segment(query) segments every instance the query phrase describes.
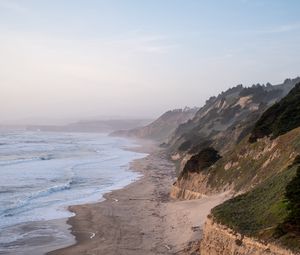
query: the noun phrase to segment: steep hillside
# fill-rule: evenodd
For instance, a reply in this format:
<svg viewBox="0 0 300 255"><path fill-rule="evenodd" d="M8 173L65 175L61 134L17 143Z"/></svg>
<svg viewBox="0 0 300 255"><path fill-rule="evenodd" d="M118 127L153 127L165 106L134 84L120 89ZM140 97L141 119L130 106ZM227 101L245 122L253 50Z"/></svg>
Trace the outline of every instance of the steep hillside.
<svg viewBox="0 0 300 255"><path fill-rule="evenodd" d="M244 190L247 186L247 182L252 184L249 191L232 199L213 209L212 214L216 222L223 224L244 235L251 236L267 241L275 242L294 250L300 252L300 127L300 82L290 92L287 96L267 110L256 123L254 128L251 133L249 141L245 141L243 145L244 150L247 151L246 147L248 142L248 147L255 149L259 153L260 157L254 158L256 162L249 160L249 164L241 165L243 161L241 158L236 158L236 165L242 166L238 173L235 167L226 173L222 174L220 170L210 175L214 181L224 179L232 184L240 190ZM260 150L259 145L264 141L269 141L272 147L264 146L264 151ZM272 156L268 158L264 158L265 151L273 151Z"/></svg>
<svg viewBox="0 0 300 255"><path fill-rule="evenodd" d="M125 136L150 139L156 140L162 142L168 138L171 133L173 133L176 128L181 124L193 118L198 109L199 108L191 108L185 107L187 108L172 110L167 112L162 115L157 119L148 125L143 127L137 128L127 131L122 130L112 133L112 135L117 136Z"/></svg>
<svg viewBox="0 0 300 255"><path fill-rule="evenodd" d="M251 135L249 141L254 142L259 138L271 135L272 138L275 138L299 126L300 124L300 83L294 87L286 97L279 102L276 103L266 111L263 114L259 120L255 125L254 129L252 130Z"/></svg>
<svg viewBox="0 0 300 255"><path fill-rule="evenodd" d="M280 246L274 243L266 242L257 239L252 237L248 237L233 230L226 226L216 222L212 219L208 218L205 223L203 233L203 237L200 246L200 255L227 255L231 254L238 255L298 255L298 253L293 252L290 250Z"/></svg>
<svg viewBox="0 0 300 255"><path fill-rule="evenodd" d="M289 130L300 125L297 121L300 115L299 106L300 102L299 95L300 86L298 84L289 94L273 106L268 109L255 124L248 126L246 135L241 141L235 140L235 136L231 135L228 142L230 146L219 147L220 143L218 140L224 140L223 134L229 135L231 129L221 132L210 141L204 140L197 146L190 150L186 160L181 159L182 169L177 180L174 184L172 192L172 196L177 197L187 197L186 194L194 194L188 198L198 197L202 195L229 189L236 192L251 190L250 189L288 166L296 155L300 153L300 129ZM250 143L249 140L257 130L257 126L268 126L270 120L264 116L267 114L272 116L272 124L279 126L282 134L276 138L267 136L256 141ZM203 159L200 157L208 148L215 153L210 159L206 157L205 161L213 159L210 164L203 164ZM269 114L275 108L277 109L276 114ZM248 127L256 126L252 130ZM184 144L185 143L179 147L179 151ZM244 89L241 93L245 93Z"/></svg>
<svg viewBox="0 0 300 255"><path fill-rule="evenodd" d="M227 226L240 234L252 237L269 242L275 242L294 250L300 251L300 228L299 195L300 185L299 181L300 177L300 161L296 162L283 171L272 176L250 191L234 198L217 207L212 210L213 220Z"/></svg>
<svg viewBox="0 0 300 255"><path fill-rule="evenodd" d="M298 82L300 82L300 77L292 80L288 79L282 84L274 86L269 84L265 86L261 85L253 85L252 87L246 88L240 85L223 92L216 97L211 97L201 109L196 113L194 118L187 122L180 125L173 134L168 144L170 153L174 159L181 161L185 156L189 157L195 153L208 146L213 147L222 154L234 146L244 138L252 129L254 124L265 110L286 95L293 87Z"/></svg>
<svg viewBox="0 0 300 255"><path fill-rule="evenodd" d="M273 140L269 138L264 138L252 144L248 142L249 135L232 150L227 152L217 161L212 165L207 167L191 169L184 167L173 187L173 197L184 198L184 194L192 192L195 195L189 198L199 197L204 194L217 193L226 190L230 190L236 193L242 191L252 190L252 188L275 174L279 173L290 165L298 154L300 154L300 128L297 128Z"/></svg>

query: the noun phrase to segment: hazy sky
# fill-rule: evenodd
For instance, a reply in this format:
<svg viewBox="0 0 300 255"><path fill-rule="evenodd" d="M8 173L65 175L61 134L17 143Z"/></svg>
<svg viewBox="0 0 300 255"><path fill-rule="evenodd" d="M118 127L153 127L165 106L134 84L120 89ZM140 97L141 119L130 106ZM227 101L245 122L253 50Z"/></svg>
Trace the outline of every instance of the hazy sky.
<svg viewBox="0 0 300 255"><path fill-rule="evenodd" d="M112 115L139 117L154 117L169 109L190 106L201 106L207 98L237 84L250 85L254 83L280 83L286 78L300 76L300 1L276 0L206 0L105 0L0 0L0 121L3 123L42 118L51 120L58 119L72 120Z"/></svg>

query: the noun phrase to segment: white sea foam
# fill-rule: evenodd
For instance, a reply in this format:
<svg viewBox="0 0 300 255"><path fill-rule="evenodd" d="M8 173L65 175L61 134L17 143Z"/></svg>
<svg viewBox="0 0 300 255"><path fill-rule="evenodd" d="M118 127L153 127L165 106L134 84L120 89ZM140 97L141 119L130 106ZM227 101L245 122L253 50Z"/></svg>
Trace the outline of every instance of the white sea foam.
<svg viewBox="0 0 300 255"><path fill-rule="evenodd" d="M75 134L32 132L9 132L11 133L0 133L0 232L4 233L21 224L69 217L71 214L66 209L68 205L78 204L98 201L102 198L103 194L115 189L122 188L140 176L136 173L129 171L129 161L146 155L121 149L131 144L129 140L118 138L114 138L101 134ZM6 235L0 233L0 253L10 246ZM29 236L23 233L13 238L20 239ZM15 245L15 240L11 245Z"/></svg>

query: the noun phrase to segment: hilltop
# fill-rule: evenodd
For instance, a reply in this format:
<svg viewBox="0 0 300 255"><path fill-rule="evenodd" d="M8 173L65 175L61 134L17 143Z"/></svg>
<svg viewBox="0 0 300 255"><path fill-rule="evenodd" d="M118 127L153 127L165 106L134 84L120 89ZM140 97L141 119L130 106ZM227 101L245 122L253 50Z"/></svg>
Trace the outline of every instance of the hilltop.
<svg viewBox="0 0 300 255"><path fill-rule="evenodd" d="M183 109L178 109L167 111L154 121L149 124L145 126L129 130L123 130L114 132L110 135L119 136L124 136L140 138L147 139L151 139L162 142L168 139L169 137L179 125L193 118L198 109L199 108L191 108L187 107Z"/></svg>
<svg viewBox="0 0 300 255"><path fill-rule="evenodd" d="M285 96L294 86L298 82L300 82L300 78L294 79L286 79L282 84L276 85L269 84L265 85L256 84L250 87L244 87L241 85L231 88L215 97L212 97L206 101L205 105L199 109L194 118L178 126L168 142L168 149L170 157L175 161L178 166L179 173L183 170L184 166L191 156L208 147L212 147L222 155L233 148L247 136L253 128L255 123L267 108L271 106Z"/></svg>

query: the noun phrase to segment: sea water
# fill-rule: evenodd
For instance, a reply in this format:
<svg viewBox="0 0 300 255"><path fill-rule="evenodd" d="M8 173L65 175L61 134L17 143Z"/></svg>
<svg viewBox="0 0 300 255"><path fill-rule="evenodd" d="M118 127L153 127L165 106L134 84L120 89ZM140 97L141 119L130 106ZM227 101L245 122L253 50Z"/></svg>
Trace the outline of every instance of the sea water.
<svg viewBox="0 0 300 255"><path fill-rule="evenodd" d="M44 244L44 251L48 251L46 247L55 247L63 244L69 237L65 229L60 229L59 224L53 224L53 220L62 219L72 216L66 207L73 205L100 201L104 193L124 187L139 177L138 173L130 171L129 164L132 160L146 156L144 154L138 153L125 149L134 145L131 141L122 138L110 137L104 134L39 132L9 131L0 133L0 254L42 254Z"/></svg>

